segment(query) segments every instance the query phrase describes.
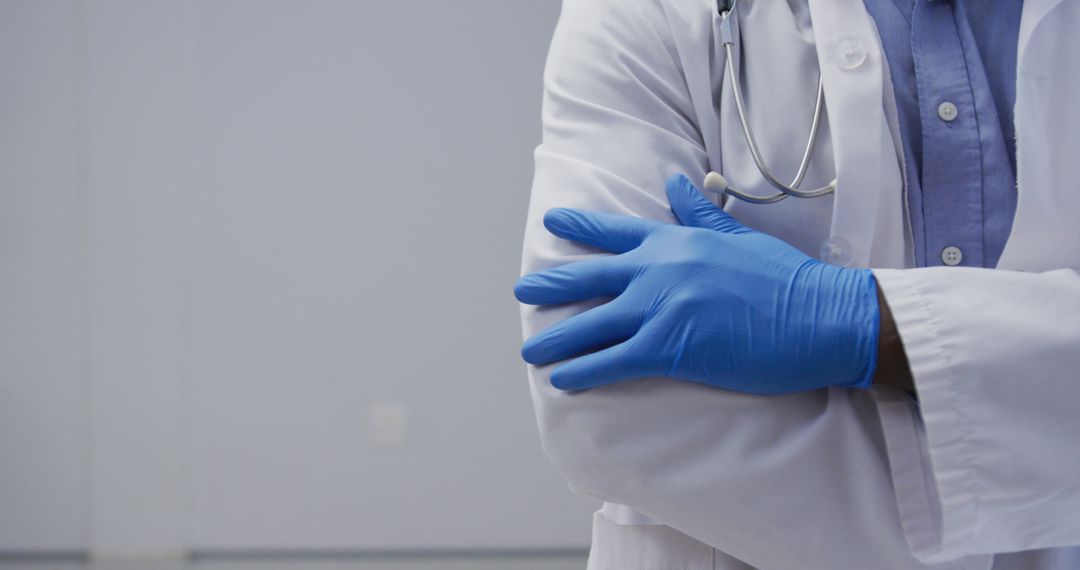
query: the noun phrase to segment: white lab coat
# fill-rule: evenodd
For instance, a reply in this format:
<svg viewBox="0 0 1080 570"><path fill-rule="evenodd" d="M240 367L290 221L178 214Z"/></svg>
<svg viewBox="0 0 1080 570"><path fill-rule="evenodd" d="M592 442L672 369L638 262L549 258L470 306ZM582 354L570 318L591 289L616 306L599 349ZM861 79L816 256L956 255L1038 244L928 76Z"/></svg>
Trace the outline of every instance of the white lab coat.
<svg viewBox="0 0 1080 570"><path fill-rule="evenodd" d="M725 207L740 220L815 255L831 235L849 242L854 265L873 267L898 323L915 378L919 401L889 390L856 391L837 389L774 397L749 396L673 380L647 379L569 395L549 385L550 366L528 368L543 446L574 489L609 502L595 517L590 569L647 570L738 568L829 570L935 568L1053 570L1079 567L1080 511L1080 260L1080 0L1026 0L1020 30L1017 110L1019 203L1014 226L998 270L950 268L912 269L902 157L891 85L874 25L860 0L740 0L740 72L757 136L768 161L783 177L794 174L809 127L818 68L823 73L828 117L805 186L812 187L838 177L836 197L757 206L731 200ZM565 0L544 76L543 141L536 151L536 172L525 238L523 271L532 272L597 254L548 234L540 219L551 206L577 207L671 221L662 181L680 171L699 182L710 168L721 171L738 187L769 194L746 150L726 79L713 0ZM528 337L590 304L552 308L523 307L524 332Z"/></svg>

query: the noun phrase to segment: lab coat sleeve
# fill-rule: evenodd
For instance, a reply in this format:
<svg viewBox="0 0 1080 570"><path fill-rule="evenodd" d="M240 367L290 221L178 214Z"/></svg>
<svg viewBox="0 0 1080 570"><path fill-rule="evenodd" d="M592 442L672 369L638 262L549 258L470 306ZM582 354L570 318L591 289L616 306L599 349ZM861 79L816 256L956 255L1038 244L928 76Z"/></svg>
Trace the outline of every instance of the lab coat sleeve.
<svg viewBox="0 0 1080 570"><path fill-rule="evenodd" d="M1080 274L1068 269L1037 273L967 268L929 268L874 271L898 325L915 381L919 401L884 394L880 408L903 524L912 549L924 561L939 561L975 553L1006 552L1080 544Z"/></svg>
<svg viewBox="0 0 1080 570"><path fill-rule="evenodd" d="M574 489L604 500L624 504L753 566L766 569L923 568L906 546L886 460L880 420L871 394L838 389L774 397L755 397L667 379L644 379L577 393L558 392L549 382L550 367L528 367L530 382L543 447ZM662 2L567 0L554 36L544 78L543 139L535 154L536 169L524 243L523 272L532 272L599 254L548 234L541 223L544 212L553 207L575 207L675 222L663 194L664 179L679 171L700 182L708 163ZM522 306L523 330L528 337L592 304L544 308ZM987 560L968 560L948 568L985 568Z"/></svg>

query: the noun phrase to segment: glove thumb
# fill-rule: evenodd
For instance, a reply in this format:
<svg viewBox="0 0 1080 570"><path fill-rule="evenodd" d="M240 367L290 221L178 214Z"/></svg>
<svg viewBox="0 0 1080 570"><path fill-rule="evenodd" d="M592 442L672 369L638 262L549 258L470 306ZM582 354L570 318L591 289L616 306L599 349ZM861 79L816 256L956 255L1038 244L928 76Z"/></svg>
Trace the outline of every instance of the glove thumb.
<svg viewBox="0 0 1080 570"><path fill-rule="evenodd" d="M679 173L669 178L666 183L666 191L672 211L683 226L703 228L730 234L739 234L753 231L738 222L735 218L712 203L703 195L685 175Z"/></svg>

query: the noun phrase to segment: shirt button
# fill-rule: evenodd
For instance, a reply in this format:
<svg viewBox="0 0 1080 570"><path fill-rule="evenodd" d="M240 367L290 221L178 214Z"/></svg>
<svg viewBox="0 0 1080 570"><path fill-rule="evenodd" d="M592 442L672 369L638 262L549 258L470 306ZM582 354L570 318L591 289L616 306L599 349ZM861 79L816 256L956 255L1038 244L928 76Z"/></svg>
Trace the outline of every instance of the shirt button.
<svg viewBox="0 0 1080 570"><path fill-rule="evenodd" d="M864 42L858 39L851 38L840 41L835 50L835 59L838 67L845 70L852 70L863 64L867 56L867 51Z"/></svg>
<svg viewBox="0 0 1080 570"><path fill-rule="evenodd" d="M824 241L821 246L819 254L819 258L826 263L843 267L848 266L851 262L853 257L852 252L853 248L850 242L843 238L834 236Z"/></svg>
<svg viewBox="0 0 1080 570"><path fill-rule="evenodd" d="M954 103L946 101L940 104L938 108L938 115L943 121L950 122L957 118L958 112L958 108Z"/></svg>
<svg viewBox="0 0 1080 570"><path fill-rule="evenodd" d="M943 263L948 266L955 266L962 262L963 255L962 250L958 247L954 246L950 246L942 249L941 258Z"/></svg>

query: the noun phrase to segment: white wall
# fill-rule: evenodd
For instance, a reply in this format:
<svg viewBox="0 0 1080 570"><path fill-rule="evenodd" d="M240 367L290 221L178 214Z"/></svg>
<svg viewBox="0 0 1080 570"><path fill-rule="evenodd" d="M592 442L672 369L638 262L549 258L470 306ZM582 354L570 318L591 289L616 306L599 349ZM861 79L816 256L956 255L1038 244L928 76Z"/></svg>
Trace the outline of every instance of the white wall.
<svg viewBox="0 0 1080 570"><path fill-rule="evenodd" d="M519 348L520 332L512 294L531 173L531 149L539 140L540 73L558 8L557 2L320 1L0 0L0 224L0 550L87 549L106 553L257 549L562 548L587 544L590 502L573 496L539 449Z"/></svg>
<svg viewBox="0 0 1080 570"><path fill-rule="evenodd" d="M86 207L80 187L81 167L78 27L74 2L16 3L0 0L0 305L0 549L79 548L85 541L83 522L87 513L86 402L89 392L84 373L87 363L87 291L82 285L87 278Z"/></svg>

